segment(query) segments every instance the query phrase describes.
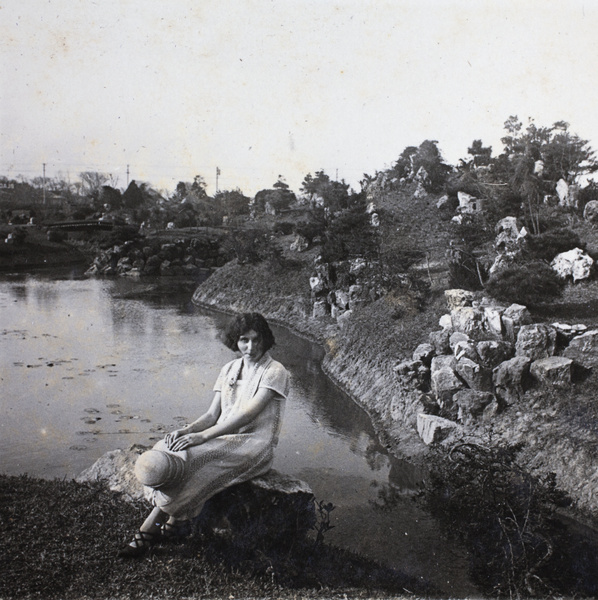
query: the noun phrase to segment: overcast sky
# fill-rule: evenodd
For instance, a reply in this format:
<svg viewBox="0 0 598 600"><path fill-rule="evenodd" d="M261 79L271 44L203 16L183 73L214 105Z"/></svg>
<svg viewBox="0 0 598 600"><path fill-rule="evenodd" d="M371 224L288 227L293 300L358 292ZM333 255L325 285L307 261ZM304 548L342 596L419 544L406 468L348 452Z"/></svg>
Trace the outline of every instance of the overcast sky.
<svg viewBox="0 0 598 600"><path fill-rule="evenodd" d="M399 0L393 1L353 0L3 0L0 7L1 80L0 93L0 175L36 177L46 163L47 174L75 178L83 169L113 173L122 188L130 178L173 191L177 182L201 173L214 193L216 166L221 170L219 189L241 188L248 196L273 184L280 173L297 192L304 175L322 168L358 188L361 175L390 167L405 147L433 138L450 164L465 156L473 139L481 139L499 154L504 121L512 114L548 126L558 120L569 121L572 130L598 149L598 2L594 0Z"/></svg>

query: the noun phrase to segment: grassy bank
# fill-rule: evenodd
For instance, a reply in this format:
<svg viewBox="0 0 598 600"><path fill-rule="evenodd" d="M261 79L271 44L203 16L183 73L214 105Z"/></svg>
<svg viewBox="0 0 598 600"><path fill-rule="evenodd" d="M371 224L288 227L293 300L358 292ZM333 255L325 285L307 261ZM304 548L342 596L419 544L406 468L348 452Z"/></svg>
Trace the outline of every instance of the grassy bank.
<svg viewBox="0 0 598 600"><path fill-rule="evenodd" d="M432 590L400 573L380 566L348 552L309 540L299 542L283 556L276 553L240 552L233 547L215 543L202 534L194 534L183 543L156 546L150 555L140 560L117 559L117 550L129 539L148 509L144 503L130 504L100 484L84 484L63 480L50 481L20 476L0 476L0 522L3 528L0 543L0 599L43 599L245 598L321 598L416 597L434 595Z"/></svg>

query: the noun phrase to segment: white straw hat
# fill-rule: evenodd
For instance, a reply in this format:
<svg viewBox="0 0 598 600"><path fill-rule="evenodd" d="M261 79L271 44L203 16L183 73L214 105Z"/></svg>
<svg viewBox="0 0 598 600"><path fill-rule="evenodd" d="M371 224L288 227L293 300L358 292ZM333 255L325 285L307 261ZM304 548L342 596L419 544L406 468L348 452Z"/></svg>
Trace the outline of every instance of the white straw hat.
<svg viewBox="0 0 598 600"><path fill-rule="evenodd" d="M178 455L160 450L151 449L140 455L135 464L135 474L138 480L141 484L149 487L157 488L175 484L182 476L185 469L185 462Z"/></svg>

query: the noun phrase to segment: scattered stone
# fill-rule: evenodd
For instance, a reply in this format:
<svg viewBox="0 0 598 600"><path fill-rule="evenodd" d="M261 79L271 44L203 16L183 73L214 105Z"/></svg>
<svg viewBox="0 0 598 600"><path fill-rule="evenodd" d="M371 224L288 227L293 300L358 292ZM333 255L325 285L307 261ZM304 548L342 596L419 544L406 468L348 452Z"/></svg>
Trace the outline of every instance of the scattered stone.
<svg viewBox="0 0 598 600"><path fill-rule="evenodd" d="M522 325L517 336L516 349L516 356L526 356L533 360L544 358L554 355L556 346L556 330L549 325L542 323L538 324Z"/></svg>
<svg viewBox="0 0 598 600"><path fill-rule="evenodd" d="M447 329L442 329L442 330L430 332L428 336L429 343L434 347L436 354L441 355L448 354L451 352L450 343L449 345L450 331Z"/></svg>
<svg viewBox="0 0 598 600"><path fill-rule="evenodd" d="M591 223L598 223L598 200L590 200L586 205L584 209L583 215L583 219Z"/></svg>
<svg viewBox="0 0 598 600"><path fill-rule="evenodd" d="M575 248L566 252L561 253L556 256L551 263L551 266L562 279L572 279L574 283L581 280L589 278L592 272L594 261L590 256L579 248Z"/></svg>
<svg viewBox="0 0 598 600"><path fill-rule="evenodd" d="M524 325L532 323L532 319L528 309L525 306L517 304L511 304L504 312L501 318L504 330L504 334L508 341L515 343L520 328Z"/></svg>
<svg viewBox="0 0 598 600"><path fill-rule="evenodd" d="M454 395L453 399L458 407L458 418L464 425L480 419L486 420L494 415L498 410L498 403L493 393L473 390L461 390Z"/></svg>
<svg viewBox="0 0 598 600"><path fill-rule="evenodd" d="M496 395L507 403L511 404L519 400L523 395L527 386L527 381L530 365L532 361L528 356L517 356L509 360L505 361L496 367L493 372L493 382Z"/></svg>
<svg viewBox="0 0 598 600"><path fill-rule="evenodd" d="M424 365L430 367L431 361L435 354L435 350L433 345L428 343L423 343L418 346L413 353L412 357L414 361L420 361Z"/></svg>
<svg viewBox="0 0 598 600"><path fill-rule="evenodd" d="M485 329L484 322L484 312L478 308L468 307L463 307L452 310L451 312L452 330L464 333L473 339L478 338L482 335Z"/></svg>
<svg viewBox="0 0 598 600"><path fill-rule="evenodd" d="M444 292L448 307L451 311L459 308L472 306L472 303L475 297L473 292L461 289L449 289Z"/></svg>
<svg viewBox="0 0 598 600"><path fill-rule="evenodd" d="M530 374L538 380L543 385L550 386L554 386L562 388L570 385L572 376L572 367L573 361L568 358L560 356L550 356L552 357L543 358L536 360L530 365Z"/></svg>
<svg viewBox="0 0 598 600"><path fill-rule="evenodd" d="M563 353L564 356L587 368L593 368L598 367L598 329L594 329L573 338Z"/></svg>
<svg viewBox="0 0 598 600"><path fill-rule="evenodd" d="M436 396L438 402L441 407L452 405L452 398L456 392L464 388L465 387L463 383L457 376L454 370L447 367L444 367L431 372L431 388Z"/></svg>
<svg viewBox="0 0 598 600"><path fill-rule="evenodd" d="M501 363L513 357L514 353L514 348L512 344L506 341L494 340L484 340L477 343L476 350L482 366L492 369Z"/></svg>
<svg viewBox="0 0 598 600"><path fill-rule="evenodd" d="M456 423L447 419L438 416L421 413L417 415L417 429L419 435L426 445L438 443L446 439L452 433L459 430L460 426Z"/></svg>
<svg viewBox="0 0 598 600"><path fill-rule="evenodd" d="M452 328L452 322L451 315L449 314L445 314L439 319L439 323L440 327L444 330L451 330Z"/></svg>
<svg viewBox="0 0 598 600"><path fill-rule="evenodd" d="M463 357L457 361L456 370L457 374L462 378L471 389L479 391L492 391L492 371L484 368L472 360L466 357Z"/></svg>

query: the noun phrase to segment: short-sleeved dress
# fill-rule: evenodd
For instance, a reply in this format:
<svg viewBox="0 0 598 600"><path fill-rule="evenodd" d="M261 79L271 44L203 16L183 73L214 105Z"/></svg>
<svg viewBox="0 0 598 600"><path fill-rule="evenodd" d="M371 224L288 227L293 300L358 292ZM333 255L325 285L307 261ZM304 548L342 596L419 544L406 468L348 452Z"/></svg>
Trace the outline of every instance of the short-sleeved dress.
<svg viewBox="0 0 598 600"><path fill-rule="evenodd" d="M273 460L273 451L278 442L285 402L289 388L289 375L284 366L265 353L252 371L239 380L243 358L234 360L223 366L213 390L221 393L221 413L217 423L225 422L234 409L249 401L261 387L275 391L277 395L254 420L240 429L238 433L222 435L203 444L177 452L168 451L164 440L159 441L153 448L178 455L184 460L185 466L182 480L167 488L145 488L146 496L152 504L177 519L191 519L198 515L207 499L226 488L241 483L269 471Z"/></svg>

